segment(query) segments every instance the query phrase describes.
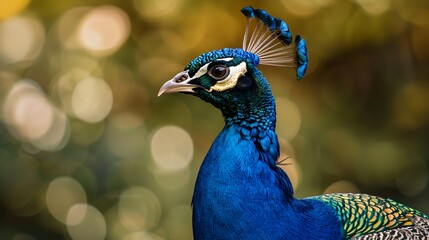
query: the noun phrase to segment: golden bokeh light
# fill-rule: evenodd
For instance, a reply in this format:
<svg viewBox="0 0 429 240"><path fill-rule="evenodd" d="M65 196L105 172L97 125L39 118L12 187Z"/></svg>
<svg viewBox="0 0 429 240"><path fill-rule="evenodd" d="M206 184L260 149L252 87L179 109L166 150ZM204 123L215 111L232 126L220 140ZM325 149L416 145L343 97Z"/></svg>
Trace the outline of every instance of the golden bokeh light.
<svg viewBox="0 0 429 240"><path fill-rule="evenodd" d="M320 154L321 169L327 173L334 174L346 174L348 169L355 167L359 167L361 163L362 153L362 149L355 135L351 132L345 129L337 128L330 131L326 131L320 138L323 150ZM327 155L331 157L329 158L323 157Z"/></svg>
<svg viewBox="0 0 429 240"><path fill-rule="evenodd" d="M80 204L73 205L68 212L66 221L68 233L73 240L99 240L106 239L107 229L106 222L102 213L94 207L88 204L84 203L78 203Z"/></svg>
<svg viewBox="0 0 429 240"><path fill-rule="evenodd" d="M358 193L360 192L358 187L353 183L349 181L343 180L341 180L333 183L326 188L324 192L324 194L337 193Z"/></svg>
<svg viewBox="0 0 429 240"><path fill-rule="evenodd" d="M158 1L156 0L133 0L133 3L136 9L142 17L146 17L145 18L157 20L162 19L168 16L169 16L177 10L179 4L183 4L182 3L181 1L173 0Z"/></svg>
<svg viewBox="0 0 429 240"><path fill-rule="evenodd" d="M379 0L375 1L369 0L353 0L356 2L368 13L370 14L377 15L385 13L389 8L391 4L391 0Z"/></svg>
<svg viewBox="0 0 429 240"><path fill-rule="evenodd" d="M171 239L175 238L176 239L193 239L192 232L192 213L191 209L188 204L178 204L167 213L166 219L166 223L165 225Z"/></svg>
<svg viewBox="0 0 429 240"><path fill-rule="evenodd" d="M122 240L160 240L165 239L153 233L148 232L144 231L136 231L138 232L133 232L125 236Z"/></svg>
<svg viewBox="0 0 429 240"><path fill-rule="evenodd" d="M396 9L402 18L410 23L422 26L427 26L429 23L429 7L426 0L419 0L412 2L414 3L410 5L408 1L401 1L395 2L396 8Z"/></svg>
<svg viewBox="0 0 429 240"><path fill-rule="evenodd" d="M82 203L86 203L87 200L86 193L81 184L72 178L68 177L59 177L50 182L46 194L46 200L47 208L54 218L63 223L67 225L67 216L71 208L76 204Z"/></svg>
<svg viewBox="0 0 429 240"><path fill-rule="evenodd" d="M57 151L63 148L68 143L70 136L70 128L67 116L63 111L54 108L54 116L53 121L49 130L46 134L44 134L42 138L39 138L32 141L31 142L35 147L41 150L50 151Z"/></svg>
<svg viewBox="0 0 429 240"><path fill-rule="evenodd" d="M119 217L120 221L125 228L131 231L146 230L152 229L157 226L160 220L161 214L161 205L157 196L153 192L146 188L137 186L135 186L127 189L121 194L118 205Z"/></svg>
<svg viewBox="0 0 429 240"><path fill-rule="evenodd" d="M417 57L422 60L428 60L429 58L429 43L426 38L429 34L429 28L418 28L413 30L411 36L411 40L413 52L416 56Z"/></svg>
<svg viewBox="0 0 429 240"><path fill-rule="evenodd" d="M404 166L403 161L408 158L404 153L402 148L395 143L390 141L378 141L368 144L365 149L363 159L359 159L364 163L369 162L371 167L357 173L362 177L362 181L367 181L371 183L377 182L377 184L384 185L394 186L394 182L395 176L402 173L401 168Z"/></svg>
<svg viewBox="0 0 429 240"><path fill-rule="evenodd" d="M166 190L173 191L182 189L187 186L190 182L191 178L191 172L189 168L185 168L180 170L174 171L166 171L162 169L157 171L154 173L156 181L161 188Z"/></svg>
<svg viewBox="0 0 429 240"><path fill-rule="evenodd" d="M298 162L293 158L285 154L281 154L279 158L280 161L283 161L279 166L286 172L289 178L294 189L297 190L299 187L300 181L302 176L301 175L301 169Z"/></svg>
<svg viewBox="0 0 429 240"><path fill-rule="evenodd" d="M26 67L32 63L39 55L42 49L45 39L45 33L42 24L35 18L23 16L16 16L0 22L0 63L13 65L18 63L20 67Z"/></svg>
<svg viewBox="0 0 429 240"><path fill-rule="evenodd" d="M123 158L135 157L142 153L142 144L148 141L147 138L146 129L143 123L143 119L141 117L131 113L122 113L111 116L107 122L106 131L106 135L109 136L107 143L109 150L110 151L117 156Z"/></svg>
<svg viewBox="0 0 429 240"><path fill-rule="evenodd" d="M166 170L177 170L182 169L188 166L192 159L194 149L192 140L189 134L183 129L179 127L175 126L164 126L156 131L153 135L151 141L151 152L156 165Z"/></svg>
<svg viewBox="0 0 429 240"><path fill-rule="evenodd" d="M105 125L104 121L103 121L96 123L89 123L81 121L72 121L70 125L71 125L70 130L70 138L71 142L76 143L82 146L89 146L96 143L102 136L105 131Z"/></svg>
<svg viewBox="0 0 429 240"><path fill-rule="evenodd" d="M170 72L173 78L175 72L176 72L182 68L182 66L176 62L174 62L170 59L158 57L146 57L142 56L141 59L138 59L138 66L142 76L150 83L154 86L157 86L170 77L165 75ZM151 69L157 68L157 66L163 66L163 71L151 71Z"/></svg>
<svg viewBox="0 0 429 240"><path fill-rule="evenodd" d="M54 110L48 100L35 82L28 80L23 80L16 83L10 90L6 98L4 106L4 114L6 122L12 125L19 135L29 140L38 139L47 133L53 122L54 114Z"/></svg>
<svg viewBox="0 0 429 240"><path fill-rule="evenodd" d="M299 163L295 158L295 151L293 147L289 142L284 139L280 138L279 140L280 146L280 155L278 159L278 166L284 170L287 174L289 178L294 189L297 190L299 187L300 181L301 183L302 173L301 168Z"/></svg>
<svg viewBox="0 0 429 240"><path fill-rule="evenodd" d="M429 83L426 81L419 80L421 81L415 81L405 84L401 91L398 91L396 98L394 102L393 117L394 124L404 129L417 129L425 125L429 119L429 109L428 105L429 99L429 95L427 94L429 90Z"/></svg>
<svg viewBox="0 0 429 240"><path fill-rule="evenodd" d="M150 175L146 168L147 167L147 163L146 159L138 159L136 160L125 159L118 161L109 168L109 176L114 176L108 180L106 184L109 189L112 188L114 189L118 184L123 184L125 188L129 186L135 186L144 183L145 181Z"/></svg>
<svg viewBox="0 0 429 240"><path fill-rule="evenodd" d="M277 98L277 103L276 107L277 111L277 134L281 137L285 138L288 141L292 140L298 133L300 129L301 123L301 114L298 107L295 103L288 99L283 97L279 97L281 98Z"/></svg>
<svg viewBox="0 0 429 240"><path fill-rule="evenodd" d="M76 32L79 26L80 22L79 20L87 14L92 8L84 6L86 7L81 7L73 8L63 13L56 23L57 23L55 30L58 37L62 45L67 48L74 49L80 48L80 43Z"/></svg>
<svg viewBox="0 0 429 240"><path fill-rule="evenodd" d="M335 2L337 0L311 0L307 1L291 0L282 0L283 6L289 11L295 15L300 16L308 16L313 14L317 12L322 7L328 6Z"/></svg>
<svg viewBox="0 0 429 240"><path fill-rule="evenodd" d="M398 189L403 195L411 197L416 196L424 191L428 184L429 180L429 169L426 163L421 158L417 157L409 157L404 165L406 165L401 172L402 173L395 176L396 184Z"/></svg>
<svg viewBox="0 0 429 240"><path fill-rule="evenodd" d="M110 87L106 82L101 79L93 77L88 77L83 79L78 83L74 89L71 100L71 105L75 116L84 121L92 123L98 122L104 119L109 113L112 107L113 101L113 96L112 91Z"/></svg>
<svg viewBox="0 0 429 240"><path fill-rule="evenodd" d="M241 47L241 42L237 43L236 40L242 38L244 32L243 25L243 21L241 18L237 18L236 14L223 8L216 4L209 4L203 8L199 14L195 16L189 16L196 22L192 22L194 26L198 24L201 32L205 34L200 37L202 37L199 44L203 44L214 49L220 48L219 43L217 39L221 36L225 42L223 47ZM185 35L185 44L187 45L189 41L193 41L192 37L196 35L191 34L192 29L182 29L192 35L189 39L189 35ZM221 27L222 30L222 35L217 31L215 31ZM227 27L222 27L223 26L229 26ZM196 41L197 45L199 43Z"/></svg>
<svg viewBox="0 0 429 240"><path fill-rule="evenodd" d="M27 80L19 80L10 89L5 99L3 108L4 120L9 126L9 130L23 140L30 143L40 150L59 150L68 140L68 119L62 111L54 107L35 81Z"/></svg>
<svg viewBox="0 0 429 240"><path fill-rule="evenodd" d="M158 240L167 239L165 236L165 231L160 227L158 227L153 230L141 229L135 230L131 230L125 227L122 223L123 219L118 215L122 213L120 213L118 205L114 205L104 214L108 228L107 230L108 234L108 239L134 240ZM138 214L140 213L136 212Z"/></svg>
<svg viewBox="0 0 429 240"><path fill-rule="evenodd" d="M52 83L52 88L53 96L59 100L61 104L62 109L68 114L74 116L72 101L73 93L76 87L83 79L94 76L98 76L102 71L97 62L92 59L85 58L81 57L75 57L77 58L62 59L61 64L65 71Z"/></svg>
<svg viewBox="0 0 429 240"><path fill-rule="evenodd" d="M0 12L0 20L2 20L15 15L22 11L23 10L28 6L31 1L32 0L16 0L12 1L8 0L0 0L0 7L1 5Z"/></svg>
<svg viewBox="0 0 429 240"><path fill-rule="evenodd" d="M130 23L127 14L122 10L114 6L100 6L88 12L82 19L77 31L77 35L82 47L86 49L91 53L98 56L105 56L114 53L123 44L130 34Z"/></svg>

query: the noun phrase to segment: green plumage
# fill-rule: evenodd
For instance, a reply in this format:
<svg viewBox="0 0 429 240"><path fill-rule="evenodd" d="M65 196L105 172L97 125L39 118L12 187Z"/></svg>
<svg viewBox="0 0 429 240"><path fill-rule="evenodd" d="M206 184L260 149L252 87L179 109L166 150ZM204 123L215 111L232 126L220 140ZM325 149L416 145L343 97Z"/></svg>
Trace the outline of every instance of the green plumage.
<svg viewBox="0 0 429 240"><path fill-rule="evenodd" d="M315 199L323 201L334 207L343 225L344 235L348 238L358 237L363 235L372 234L395 229L399 229L416 225L415 224L415 219L419 217L424 218L429 218L418 211L390 199L385 199L378 197L365 194L354 194L349 193L345 194L328 194L319 196L311 197L311 199Z"/></svg>

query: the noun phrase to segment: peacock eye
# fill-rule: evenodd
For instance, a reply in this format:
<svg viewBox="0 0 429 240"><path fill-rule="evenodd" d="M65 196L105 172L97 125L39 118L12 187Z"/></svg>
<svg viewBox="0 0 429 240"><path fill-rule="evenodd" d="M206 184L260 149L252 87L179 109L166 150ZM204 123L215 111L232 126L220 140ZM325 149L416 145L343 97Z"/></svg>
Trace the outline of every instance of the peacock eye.
<svg viewBox="0 0 429 240"><path fill-rule="evenodd" d="M222 80L226 78L229 74L229 69L227 66L223 65L215 65L211 67L208 72L209 76L210 76L216 80Z"/></svg>

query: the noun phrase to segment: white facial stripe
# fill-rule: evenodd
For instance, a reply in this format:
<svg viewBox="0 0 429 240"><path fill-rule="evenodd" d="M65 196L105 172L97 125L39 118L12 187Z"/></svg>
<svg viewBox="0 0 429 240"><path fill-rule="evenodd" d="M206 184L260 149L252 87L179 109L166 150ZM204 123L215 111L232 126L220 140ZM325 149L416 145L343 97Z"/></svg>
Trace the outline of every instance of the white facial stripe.
<svg viewBox="0 0 429 240"><path fill-rule="evenodd" d="M246 64L245 62L242 62L238 65L229 67L230 71L230 72L229 76L225 79L221 81L218 81L215 85L210 88L210 90L220 91L224 91L232 88L236 85L239 78L240 77L244 75L247 71Z"/></svg>
<svg viewBox="0 0 429 240"><path fill-rule="evenodd" d="M232 58L223 58L215 60L218 61L223 61L228 62L234 59Z"/></svg>
<svg viewBox="0 0 429 240"><path fill-rule="evenodd" d="M197 74L196 72L195 74L192 78L192 79L196 79L202 76L207 73L207 71L208 65L211 63L208 63L206 64L198 70Z"/></svg>

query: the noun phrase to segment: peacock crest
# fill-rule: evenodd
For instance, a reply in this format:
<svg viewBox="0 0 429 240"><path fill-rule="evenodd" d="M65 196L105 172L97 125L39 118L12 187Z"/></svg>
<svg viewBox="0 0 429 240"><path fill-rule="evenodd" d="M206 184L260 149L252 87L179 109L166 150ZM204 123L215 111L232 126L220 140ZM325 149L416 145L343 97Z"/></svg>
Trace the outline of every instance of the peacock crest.
<svg viewBox="0 0 429 240"><path fill-rule="evenodd" d="M298 80L304 77L307 69L308 59L306 44L305 40L300 35L296 35L295 40L292 40L292 35L286 22L279 18L275 18L268 14L265 10L253 8L249 6L244 8L240 11L247 17L247 23L244 35L242 48L226 48L205 53L192 61L184 68L189 71L189 75L192 76L205 65L217 59L223 58L236 57L247 60L256 66L259 65L267 65L296 68L296 75Z"/></svg>
<svg viewBox="0 0 429 240"><path fill-rule="evenodd" d="M253 53L259 57L259 64L266 65L289 67L296 67L298 81L304 76L307 69L308 62L308 58L305 40L300 35L296 35L294 43L292 40L292 35L286 22L279 18L275 18L268 14L265 10L253 8L249 6L244 8L240 11L247 17L247 24L244 35L243 42L243 50ZM255 19L260 20L253 24ZM249 32L251 33L249 37Z"/></svg>

